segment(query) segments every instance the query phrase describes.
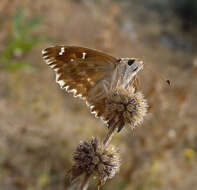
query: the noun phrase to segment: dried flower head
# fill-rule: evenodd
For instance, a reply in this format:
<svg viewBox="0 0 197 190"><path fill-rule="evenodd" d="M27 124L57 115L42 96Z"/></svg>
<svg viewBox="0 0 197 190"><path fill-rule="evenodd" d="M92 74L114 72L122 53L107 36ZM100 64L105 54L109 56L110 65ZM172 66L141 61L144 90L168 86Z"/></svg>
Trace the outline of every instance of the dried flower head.
<svg viewBox="0 0 197 190"><path fill-rule="evenodd" d="M71 179L71 181L75 180L78 177L83 173L85 173L89 175L93 175L98 176L99 179L101 183L103 183L108 179L109 179L113 178L115 174L119 171L120 163L120 159L119 155L114 146L108 146L108 147L104 149L102 144L99 140L98 138L92 138L91 142L84 141L79 144L76 149L73 156L73 159L75 163L72 168L70 173Z"/></svg>
<svg viewBox="0 0 197 190"><path fill-rule="evenodd" d="M128 89L119 87L111 91L105 100L104 105L105 103L105 108L101 116L104 120L108 121L108 125L109 127L116 123L116 124L118 128L118 133L125 125L129 125L133 128L142 123L145 115L146 115L148 106L146 101L144 98L143 94L140 92L135 92L135 89L133 88Z"/></svg>

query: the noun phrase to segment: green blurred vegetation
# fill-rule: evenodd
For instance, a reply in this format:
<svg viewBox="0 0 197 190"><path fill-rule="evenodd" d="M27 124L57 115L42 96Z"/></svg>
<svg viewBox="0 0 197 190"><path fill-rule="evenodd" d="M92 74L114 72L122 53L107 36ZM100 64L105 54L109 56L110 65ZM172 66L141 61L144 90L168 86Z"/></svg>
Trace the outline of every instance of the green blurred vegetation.
<svg viewBox="0 0 197 190"><path fill-rule="evenodd" d="M39 26L41 19L41 17L36 16L32 18L29 20L25 17L25 13L23 9L17 9L14 14L12 26L12 30L11 34L8 35L7 40L6 47L1 54L0 58L1 66L6 70L11 71L15 71L21 69L28 72L34 72L35 68L34 67L30 65L28 61L24 59L25 55L30 51L41 43L41 38L32 34L32 32L35 28Z"/></svg>

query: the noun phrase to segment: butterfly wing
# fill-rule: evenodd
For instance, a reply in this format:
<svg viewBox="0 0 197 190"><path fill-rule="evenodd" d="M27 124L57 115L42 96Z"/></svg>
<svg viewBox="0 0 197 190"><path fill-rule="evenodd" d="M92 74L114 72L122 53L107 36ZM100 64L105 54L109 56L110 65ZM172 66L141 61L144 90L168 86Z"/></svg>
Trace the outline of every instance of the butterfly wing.
<svg viewBox="0 0 197 190"><path fill-rule="evenodd" d="M117 63L118 59L112 56L106 54L99 51L82 47L70 46L55 46L47 48L42 52L43 58L48 65L55 71L56 75L56 81L60 86L60 87L64 89L68 92L73 92L75 96L81 96L82 98L86 98L90 89L94 87L96 83L111 72L116 67L115 63Z"/></svg>

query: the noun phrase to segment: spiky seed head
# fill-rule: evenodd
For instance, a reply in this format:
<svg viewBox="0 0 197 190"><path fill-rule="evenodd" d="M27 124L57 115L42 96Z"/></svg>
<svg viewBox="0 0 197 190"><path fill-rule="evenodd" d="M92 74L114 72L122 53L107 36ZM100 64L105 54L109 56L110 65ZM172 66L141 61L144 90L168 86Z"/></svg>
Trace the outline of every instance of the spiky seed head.
<svg viewBox="0 0 197 190"><path fill-rule="evenodd" d="M109 179L113 178L115 174L119 171L120 165L120 157L115 147L111 145L106 148L104 148L103 144L100 142L98 138L93 137L91 141L90 142L84 141L79 144L76 149L73 155L74 164L71 170L70 175L71 181L75 180L79 176L84 173L97 176L102 184L108 179Z"/></svg>
<svg viewBox="0 0 197 190"><path fill-rule="evenodd" d="M142 123L145 115L146 115L148 106L146 101L142 93L140 92L135 92L132 88L130 89L123 88L119 87L120 88L116 88L110 92L109 96L106 98L105 102L106 108L103 114L102 113L103 118L109 121L108 124L110 123L110 124L118 121L120 125L118 127L118 132L122 129L124 125L129 125L132 129Z"/></svg>

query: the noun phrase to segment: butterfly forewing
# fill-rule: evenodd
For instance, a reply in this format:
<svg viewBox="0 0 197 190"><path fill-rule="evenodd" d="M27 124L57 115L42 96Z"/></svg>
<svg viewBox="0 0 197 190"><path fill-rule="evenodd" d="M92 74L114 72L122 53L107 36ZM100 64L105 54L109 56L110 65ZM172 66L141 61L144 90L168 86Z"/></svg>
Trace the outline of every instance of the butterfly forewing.
<svg viewBox="0 0 197 190"><path fill-rule="evenodd" d="M60 88L65 88L69 92L74 92L74 96L81 96L84 98L86 98L90 89L94 87L96 83L111 72L112 72L115 67L118 60L116 58L101 52L87 48L71 46L56 46L47 48L42 52L45 62L55 71L56 75L56 82L62 87Z"/></svg>

